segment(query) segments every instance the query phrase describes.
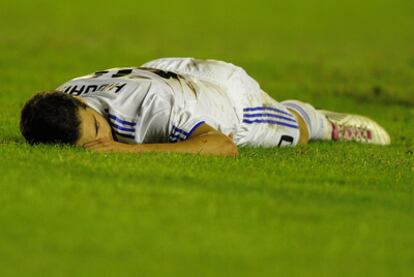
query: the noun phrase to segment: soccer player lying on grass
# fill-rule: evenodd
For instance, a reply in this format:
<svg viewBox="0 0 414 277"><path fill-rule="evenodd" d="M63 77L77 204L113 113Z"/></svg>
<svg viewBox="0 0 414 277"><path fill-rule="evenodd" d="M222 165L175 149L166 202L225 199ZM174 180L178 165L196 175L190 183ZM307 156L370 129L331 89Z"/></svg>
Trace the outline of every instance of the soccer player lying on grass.
<svg viewBox="0 0 414 277"><path fill-rule="evenodd" d="M336 113L327 111L317 110L309 104L294 100L290 100L279 103L273 99L241 68L228 63L212 60L197 60L190 58L166 58L149 62L139 67L109 69L71 80L62 85L55 91L36 94L25 105L22 111L20 127L23 135L30 144L45 143L58 143L78 145L95 151L140 153L145 152L167 152L233 156L238 154L237 145L261 146L265 147L282 146L292 146L306 143L311 140L341 140L386 145L390 143L390 137L384 129L371 119L361 116Z"/></svg>

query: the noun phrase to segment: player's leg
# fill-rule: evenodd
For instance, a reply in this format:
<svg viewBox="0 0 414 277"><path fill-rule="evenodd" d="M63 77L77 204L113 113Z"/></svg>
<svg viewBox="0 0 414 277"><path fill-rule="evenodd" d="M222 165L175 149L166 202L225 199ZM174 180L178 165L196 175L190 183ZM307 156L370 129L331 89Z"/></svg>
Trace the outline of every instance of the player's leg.
<svg viewBox="0 0 414 277"><path fill-rule="evenodd" d="M288 100L281 103L301 116L306 124L309 135L309 140L327 140L354 141L364 143L369 143L373 144L386 145L390 144L390 137L384 128L374 121L366 117L358 115L338 113L329 111L317 110L310 104L295 100Z"/></svg>
<svg viewBox="0 0 414 277"><path fill-rule="evenodd" d="M294 111L302 118L307 128L309 140L327 140L331 139L332 127L327 118L317 110L310 104L295 100L288 100L280 103L289 109L289 110Z"/></svg>
<svg viewBox="0 0 414 277"><path fill-rule="evenodd" d="M306 123L303 119L299 113L292 109L288 108L288 109L295 117L299 127L299 137L298 144L307 144L309 140L309 133L308 128Z"/></svg>

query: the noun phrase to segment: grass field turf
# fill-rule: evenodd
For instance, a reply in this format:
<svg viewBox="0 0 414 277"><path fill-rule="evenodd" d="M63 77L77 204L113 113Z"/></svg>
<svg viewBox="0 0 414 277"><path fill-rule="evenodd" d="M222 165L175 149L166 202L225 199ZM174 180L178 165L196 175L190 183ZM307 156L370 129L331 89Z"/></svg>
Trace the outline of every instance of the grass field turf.
<svg viewBox="0 0 414 277"><path fill-rule="evenodd" d="M414 5L412 1L314 1L299 0L294 3L275 3L271 1L210 1L203 4L186 1L146 3L121 0L113 4L94 1L72 1L65 3L46 1L2 1L0 5L0 276L116 276L127 275L150 276L158 275L223 276L261 275L364 276L412 276L414 272L414 165L413 161L414 107ZM390 148L352 144L314 143L304 147L285 149L241 149L239 159L228 158L151 154L141 155L97 154L66 147L27 147L18 132L19 111L26 99L36 91L53 88L72 77L108 67L135 65L163 56L191 56L226 60L242 66L261 83L263 88L277 99L298 98L327 109L365 114L374 118L390 131L393 141Z"/></svg>

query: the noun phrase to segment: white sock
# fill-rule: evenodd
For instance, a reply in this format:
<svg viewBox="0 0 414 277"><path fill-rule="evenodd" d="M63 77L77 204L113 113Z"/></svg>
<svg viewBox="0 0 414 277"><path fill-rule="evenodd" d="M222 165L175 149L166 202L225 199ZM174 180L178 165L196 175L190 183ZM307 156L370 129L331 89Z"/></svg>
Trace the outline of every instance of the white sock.
<svg viewBox="0 0 414 277"><path fill-rule="evenodd" d="M307 126L309 135L309 140L330 140L332 137L332 126L325 116L317 110L311 105L297 100L288 100L280 103L288 108L293 110L300 114Z"/></svg>

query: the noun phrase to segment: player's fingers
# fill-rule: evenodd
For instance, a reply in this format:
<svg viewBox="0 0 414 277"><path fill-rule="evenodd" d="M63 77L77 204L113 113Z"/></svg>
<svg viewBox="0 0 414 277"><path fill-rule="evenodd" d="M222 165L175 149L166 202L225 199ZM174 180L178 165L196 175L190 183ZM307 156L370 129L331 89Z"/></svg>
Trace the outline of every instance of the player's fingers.
<svg viewBox="0 0 414 277"><path fill-rule="evenodd" d="M86 146L83 146L87 149L97 149L104 148L109 146L110 145L104 142L102 142L100 143L90 144Z"/></svg>
<svg viewBox="0 0 414 277"><path fill-rule="evenodd" d="M87 150L101 152L108 152L112 150L113 148L112 146L103 144L98 144L100 145L96 145L86 148Z"/></svg>
<svg viewBox="0 0 414 277"><path fill-rule="evenodd" d="M100 141L95 143L91 143L85 146L86 149L94 149L101 150L115 149L116 147L116 146L113 141L109 140L102 140Z"/></svg>
<svg viewBox="0 0 414 277"><path fill-rule="evenodd" d="M93 140L88 142L83 145L83 146L87 148L87 147L91 147L92 146L101 144L106 142L106 140L101 138L102 139Z"/></svg>
<svg viewBox="0 0 414 277"><path fill-rule="evenodd" d="M96 148L98 149L87 149L88 151L95 152L107 152L105 153L109 152L113 152L109 150L111 149L100 148Z"/></svg>
<svg viewBox="0 0 414 277"><path fill-rule="evenodd" d="M100 143L100 140L92 140L94 141L90 141L82 145L86 148Z"/></svg>
<svg viewBox="0 0 414 277"><path fill-rule="evenodd" d="M101 148L106 147L106 144L102 142L98 143L91 144L93 143L84 146L85 149L97 149Z"/></svg>
<svg viewBox="0 0 414 277"><path fill-rule="evenodd" d="M97 147L100 147L98 146L102 144L99 142L92 142L94 143L90 143L83 145L84 148L89 149Z"/></svg>

